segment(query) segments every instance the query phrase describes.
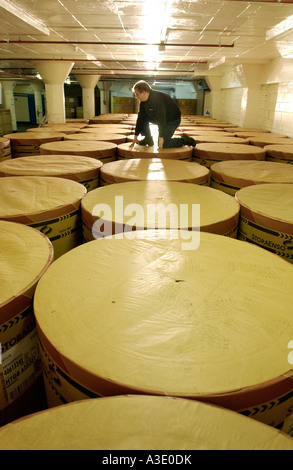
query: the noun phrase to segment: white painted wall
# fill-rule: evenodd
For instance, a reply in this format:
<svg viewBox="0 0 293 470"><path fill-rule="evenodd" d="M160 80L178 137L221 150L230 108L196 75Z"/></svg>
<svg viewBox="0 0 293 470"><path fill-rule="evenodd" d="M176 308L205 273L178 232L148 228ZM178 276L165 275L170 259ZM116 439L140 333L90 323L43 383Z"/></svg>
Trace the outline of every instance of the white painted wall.
<svg viewBox="0 0 293 470"><path fill-rule="evenodd" d="M222 97L222 121L237 125L240 121L241 116L241 105L243 92L242 88L236 87L238 88L228 88L223 90Z"/></svg>
<svg viewBox="0 0 293 470"><path fill-rule="evenodd" d="M211 98L209 95L209 106L211 109L211 116L217 119L242 127L255 127L293 137L293 64L291 59L276 59L264 65L245 64L232 68L221 75L205 78L211 89Z"/></svg>
<svg viewBox="0 0 293 470"><path fill-rule="evenodd" d="M293 137L293 86L289 83L281 83L277 84L262 85L261 89L260 123L262 128L270 130L274 132L284 134Z"/></svg>

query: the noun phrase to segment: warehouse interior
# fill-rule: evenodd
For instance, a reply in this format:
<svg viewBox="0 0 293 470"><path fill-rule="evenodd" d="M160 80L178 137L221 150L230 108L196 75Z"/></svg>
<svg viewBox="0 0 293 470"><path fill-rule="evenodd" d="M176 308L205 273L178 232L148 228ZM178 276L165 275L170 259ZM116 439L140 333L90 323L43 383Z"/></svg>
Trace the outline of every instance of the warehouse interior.
<svg viewBox="0 0 293 470"><path fill-rule="evenodd" d="M42 93L52 74L59 83L68 82L82 87L81 81L87 76L92 76L89 89L97 79L96 95L102 95L102 108L97 105L97 114L114 111L109 106L109 93L115 96L133 97L131 86L142 77L164 88L175 89L179 98L202 100L204 92L206 104L200 103L197 115L209 111L215 118L245 127L261 127L293 136L290 108L292 87L292 3L275 1L250 2L244 1L143 1L135 2L123 1L75 2L49 1L40 9L37 1L17 2L13 11L4 5L12 3L3 1L1 7L1 58L0 62L2 93L2 107L5 106L5 95L17 90L23 96L24 87L30 87L28 94ZM37 109L37 121L42 117L42 110ZM51 61L44 72L45 61ZM17 130L14 122L13 131Z"/></svg>
<svg viewBox="0 0 293 470"><path fill-rule="evenodd" d="M121 460L120 450L164 450L164 463L173 464L184 455L189 465L194 450L293 450L293 95L293 0L46 0L0 0L0 286L0 450L116 450L116 454L105 454L105 464L135 464L135 460ZM168 95L180 111L181 120L173 135L185 141L176 148L160 147L161 125L151 121L153 145L134 143L138 114L143 104L134 92L134 85L143 79L152 88L148 97Z"/></svg>

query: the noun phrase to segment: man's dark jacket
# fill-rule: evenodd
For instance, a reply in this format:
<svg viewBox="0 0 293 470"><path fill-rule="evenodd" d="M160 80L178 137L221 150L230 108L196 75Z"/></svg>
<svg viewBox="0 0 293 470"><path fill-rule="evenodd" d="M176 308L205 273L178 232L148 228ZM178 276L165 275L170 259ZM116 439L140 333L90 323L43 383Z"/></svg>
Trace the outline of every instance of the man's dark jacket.
<svg viewBox="0 0 293 470"><path fill-rule="evenodd" d="M140 107L139 109L137 122L136 124L135 135L139 135L143 129L145 124L149 122L158 125L159 133L159 137L163 137L165 130L167 122L171 122L181 120L181 112L178 106L174 100L167 94L163 92L152 90L151 88L148 100L144 102L140 102Z"/></svg>

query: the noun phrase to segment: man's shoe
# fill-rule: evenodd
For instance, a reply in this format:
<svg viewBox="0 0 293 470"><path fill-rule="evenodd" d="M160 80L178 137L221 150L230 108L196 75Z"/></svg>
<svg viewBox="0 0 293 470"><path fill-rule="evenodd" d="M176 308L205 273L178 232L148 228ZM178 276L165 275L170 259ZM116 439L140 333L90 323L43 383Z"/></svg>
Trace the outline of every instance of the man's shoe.
<svg viewBox="0 0 293 470"><path fill-rule="evenodd" d="M153 139L152 137L148 137L150 138L145 137L145 138L140 141L139 140L139 145L146 146L146 145L151 146L155 145L154 144Z"/></svg>
<svg viewBox="0 0 293 470"><path fill-rule="evenodd" d="M181 138L183 139L184 143L184 145L195 147L196 145L196 140L186 134L182 133L184 134L181 134Z"/></svg>

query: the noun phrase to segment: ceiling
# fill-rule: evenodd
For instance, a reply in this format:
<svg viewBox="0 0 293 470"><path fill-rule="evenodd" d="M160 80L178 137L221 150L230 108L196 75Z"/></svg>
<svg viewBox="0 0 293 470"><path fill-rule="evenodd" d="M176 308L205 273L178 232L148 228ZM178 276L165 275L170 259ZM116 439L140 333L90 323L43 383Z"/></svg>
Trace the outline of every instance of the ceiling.
<svg viewBox="0 0 293 470"><path fill-rule="evenodd" d="M27 78L36 77L37 71L34 65L35 60L70 61L74 63L70 76L75 77L79 74L100 75L104 80L139 79L173 79L190 80L216 73L225 67L242 63L265 63L278 57L293 58L293 1L280 0L270 1L165 0L51 0L0 0L0 80L21 77Z"/></svg>

